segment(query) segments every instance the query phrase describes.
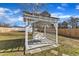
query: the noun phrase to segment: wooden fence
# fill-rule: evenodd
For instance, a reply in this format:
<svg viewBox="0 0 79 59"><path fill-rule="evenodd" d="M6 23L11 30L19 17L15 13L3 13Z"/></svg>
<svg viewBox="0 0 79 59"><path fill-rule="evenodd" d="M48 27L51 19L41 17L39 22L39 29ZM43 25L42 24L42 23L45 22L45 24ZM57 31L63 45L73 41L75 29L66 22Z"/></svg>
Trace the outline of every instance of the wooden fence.
<svg viewBox="0 0 79 59"><path fill-rule="evenodd" d="M62 35L70 37L79 38L79 29L58 29L59 36L60 35Z"/></svg>

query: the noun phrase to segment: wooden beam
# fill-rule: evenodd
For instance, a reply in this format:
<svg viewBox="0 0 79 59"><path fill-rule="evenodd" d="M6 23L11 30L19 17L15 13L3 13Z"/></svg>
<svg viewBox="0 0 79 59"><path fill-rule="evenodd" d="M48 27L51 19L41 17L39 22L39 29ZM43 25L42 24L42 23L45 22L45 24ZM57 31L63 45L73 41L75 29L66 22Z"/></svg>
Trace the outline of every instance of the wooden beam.
<svg viewBox="0 0 79 59"><path fill-rule="evenodd" d="M26 19L32 19L30 22L34 23L33 22L41 21L50 22L52 24L58 21L57 20L57 19L45 17L35 17L25 16Z"/></svg>

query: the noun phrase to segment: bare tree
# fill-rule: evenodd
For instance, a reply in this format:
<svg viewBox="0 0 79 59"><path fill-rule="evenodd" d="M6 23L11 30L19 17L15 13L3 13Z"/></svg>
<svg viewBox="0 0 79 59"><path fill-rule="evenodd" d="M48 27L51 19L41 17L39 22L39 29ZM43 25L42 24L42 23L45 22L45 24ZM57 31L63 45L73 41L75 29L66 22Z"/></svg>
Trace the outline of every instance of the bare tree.
<svg viewBox="0 0 79 59"><path fill-rule="evenodd" d="M69 23L72 27L73 28L77 28L77 24L79 20L79 18L77 17L70 17Z"/></svg>
<svg viewBox="0 0 79 59"><path fill-rule="evenodd" d="M11 24L5 23L0 23L0 27L9 27L10 25Z"/></svg>
<svg viewBox="0 0 79 59"><path fill-rule="evenodd" d="M65 20L62 24L64 28L68 28L68 24Z"/></svg>

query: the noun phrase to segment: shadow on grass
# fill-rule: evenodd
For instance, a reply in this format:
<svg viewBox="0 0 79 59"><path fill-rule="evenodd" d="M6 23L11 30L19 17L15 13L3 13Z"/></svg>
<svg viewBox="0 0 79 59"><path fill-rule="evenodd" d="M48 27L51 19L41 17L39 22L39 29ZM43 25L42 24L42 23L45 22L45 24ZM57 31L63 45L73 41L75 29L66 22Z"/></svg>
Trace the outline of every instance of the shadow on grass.
<svg viewBox="0 0 79 59"><path fill-rule="evenodd" d="M6 52L19 51L20 51L20 47L22 51L23 47L24 49L24 39L13 39L15 40L10 40L0 41L0 53L5 52ZM2 52L2 50L3 50L3 51Z"/></svg>

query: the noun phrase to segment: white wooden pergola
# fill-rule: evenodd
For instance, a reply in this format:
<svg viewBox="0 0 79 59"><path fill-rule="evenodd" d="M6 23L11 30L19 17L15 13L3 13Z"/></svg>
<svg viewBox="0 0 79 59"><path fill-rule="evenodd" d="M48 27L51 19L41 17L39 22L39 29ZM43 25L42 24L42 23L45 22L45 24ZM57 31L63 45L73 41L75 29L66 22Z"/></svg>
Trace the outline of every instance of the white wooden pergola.
<svg viewBox="0 0 79 59"><path fill-rule="evenodd" d="M56 47L58 46L58 21L57 23L58 19L59 18L53 17L40 16L42 15L38 16L40 15L36 15L25 13L24 16L24 21L27 23L31 23L32 25L37 22L41 21L45 22L49 22L49 23L54 25L56 32L56 38L54 42L55 43L51 42L54 44L51 44L50 43L51 46ZM49 44L35 44L37 45L33 44L29 45L28 30L29 32L29 26L28 24L25 28L25 51L27 51L31 49L35 49L36 48L45 46ZM46 24L44 27L44 37L46 34ZM37 36L38 40L40 39L38 38ZM34 37L33 40L35 39ZM53 39L53 38L52 37L52 39Z"/></svg>

